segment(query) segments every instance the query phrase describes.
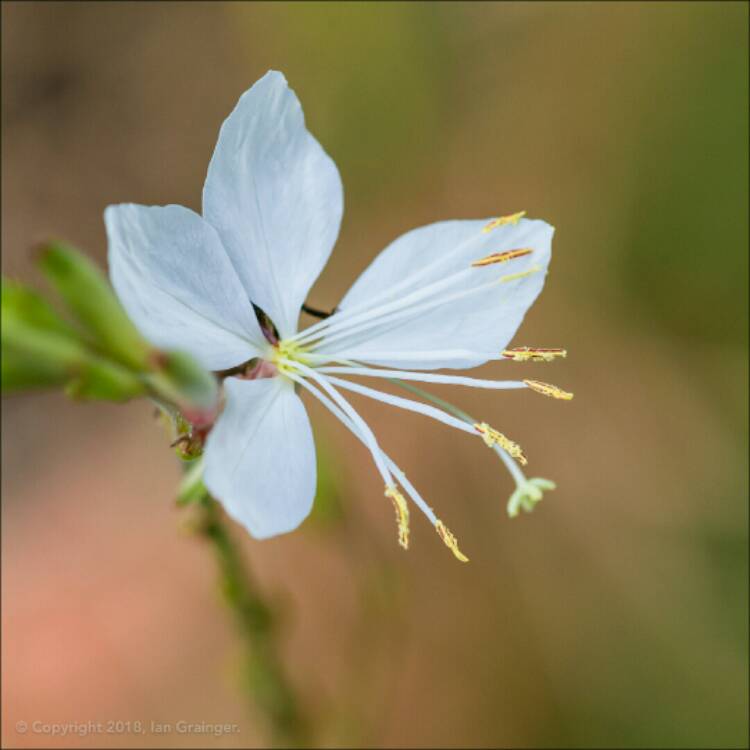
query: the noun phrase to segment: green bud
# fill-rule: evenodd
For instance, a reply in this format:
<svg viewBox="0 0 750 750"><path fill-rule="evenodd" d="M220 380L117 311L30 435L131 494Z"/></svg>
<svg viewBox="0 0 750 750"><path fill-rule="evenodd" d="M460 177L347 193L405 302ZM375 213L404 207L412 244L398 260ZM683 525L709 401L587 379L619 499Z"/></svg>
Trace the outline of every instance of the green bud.
<svg viewBox="0 0 750 750"><path fill-rule="evenodd" d="M71 368L77 367L85 359L86 351L82 343L66 335L62 335L56 332L35 327L18 317L4 315L2 322L2 338L3 348L16 353L21 353L26 357L34 358L37 362L70 374Z"/></svg>
<svg viewBox="0 0 750 750"><path fill-rule="evenodd" d="M3 336L0 369L2 388L3 393L17 392L30 389L61 386L69 379L69 371L65 364L55 357L41 358L26 350L8 344Z"/></svg>
<svg viewBox="0 0 750 750"><path fill-rule="evenodd" d="M45 330L75 340L81 340L80 333L66 321L62 319L49 303L37 292L19 282L10 280L2 277L2 314L3 320L13 319L22 321L35 328Z"/></svg>
<svg viewBox="0 0 750 750"><path fill-rule="evenodd" d="M65 390L68 396L75 399L90 399L114 401L125 401L145 393L146 387L143 381L131 372L116 363L97 358L88 358L81 369L79 374L68 383Z"/></svg>
<svg viewBox="0 0 750 750"><path fill-rule="evenodd" d="M92 398L122 401L145 392L145 385L142 380L116 363L107 361L90 354L82 343L65 334L34 327L12 315L2 318L2 353L3 357L2 378L3 390L17 391L21 389L68 384L67 388L68 394L78 398Z"/></svg>
<svg viewBox="0 0 750 750"><path fill-rule="evenodd" d="M147 370L151 348L143 339L121 306L105 276L95 264L78 251L60 242L49 242L41 248L39 262L44 273L60 294L100 350L127 367L137 370Z"/></svg>

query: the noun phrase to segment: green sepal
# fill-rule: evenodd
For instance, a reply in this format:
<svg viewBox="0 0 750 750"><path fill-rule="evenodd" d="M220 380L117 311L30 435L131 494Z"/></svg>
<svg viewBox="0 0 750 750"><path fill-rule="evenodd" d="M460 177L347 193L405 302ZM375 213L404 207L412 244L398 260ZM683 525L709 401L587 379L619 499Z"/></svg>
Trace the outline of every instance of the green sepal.
<svg viewBox="0 0 750 750"><path fill-rule="evenodd" d="M60 242L52 241L42 246L39 253L39 264L48 279L59 293L101 352L111 357L127 367L139 371L148 369L152 349L139 333L119 303L106 277L94 263L78 251Z"/></svg>

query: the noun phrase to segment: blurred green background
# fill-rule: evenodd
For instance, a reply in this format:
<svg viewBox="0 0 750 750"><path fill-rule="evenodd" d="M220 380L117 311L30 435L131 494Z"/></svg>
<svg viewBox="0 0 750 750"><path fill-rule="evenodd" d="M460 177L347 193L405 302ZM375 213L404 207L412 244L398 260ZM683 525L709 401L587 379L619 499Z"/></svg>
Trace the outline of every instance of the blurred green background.
<svg viewBox="0 0 750 750"><path fill-rule="evenodd" d="M748 5L744 3L4 3L2 7L2 272L36 282L28 248L49 233L67 238L104 263L103 207L112 202L181 203L199 210L201 186L219 127L240 94L269 68L282 69L303 102L309 127L340 166L348 204L339 243L309 303L331 308L382 246L412 227L447 218L476 218L522 210L557 226L551 274L514 344L567 347L569 359L550 365L488 364L478 375L499 378L512 369L576 392L570 405L529 394L438 391L518 438L531 458L530 472L559 482L533 514L510 522L503 509L513 484L498 462L472 442L414 416L355 399L384 444L458 537L472 563L459 566L422 519L414 518L411 551L397 547L392 513L366 454L320 409L310 405L322 457L318 510L300 533L260 543L239 534L260 578L285 612L284 647L288 667L317 725L320 745L404 747L747 747L748 739L747 355L748 281ZM208 552L184 532L172 500L178 468L146 404L80 406L50 394L7 398L3 404L3 747L243 747L264 745L264 733L237 693L237 647L229 621L219 609ZM234 722L238 729L220 737L174 732L56 737L15 728L16 721Z"/></svg>

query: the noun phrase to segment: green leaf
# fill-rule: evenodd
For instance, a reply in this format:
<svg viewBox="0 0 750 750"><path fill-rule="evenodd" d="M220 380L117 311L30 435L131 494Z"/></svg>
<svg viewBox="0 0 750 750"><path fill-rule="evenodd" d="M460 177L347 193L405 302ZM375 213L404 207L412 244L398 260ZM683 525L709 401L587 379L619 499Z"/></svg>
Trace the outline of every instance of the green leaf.
<svg viewBox="0 0 750 750"><path fill-rule="evenodd" d="M118 301L106 277L93 262L71 247L59 242L49 242L41 248L39 262L43 271L101 351L129 368L142 371L148 369L152 349L141 336Z"/></svg>

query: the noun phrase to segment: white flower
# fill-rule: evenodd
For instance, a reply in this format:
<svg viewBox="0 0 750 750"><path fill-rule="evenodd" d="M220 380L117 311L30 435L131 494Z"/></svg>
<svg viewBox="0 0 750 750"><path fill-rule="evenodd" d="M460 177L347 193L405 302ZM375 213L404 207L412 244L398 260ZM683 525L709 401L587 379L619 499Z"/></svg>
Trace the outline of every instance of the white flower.
<svg viewBox="0 0 750 750"><path fill-rule="evenodd" d="M125 204L105 209L111 280L125 308L144 335L158 346L189 351L211 371L233 371L224 381L225 405L205 443L205 484L231 515L259 539L294 530L310 512L316 487L315 448L307 414L297 391L306 390L334 413L369 451L397 513L400 543L407 547L409 513L404 493L421 509L453 552L462 560L455 539L413 487L342 393L349 390L430 417L484 441L504 459L519 484L527 481L511 456L526 463L520 448L500 432L413 386L412 382L447 383L489 389L529 388L564 399L570 395L538 381L493 381L422 371L473 367L494 359L551 359L565 352L551 349L505 349L543 285L550 254L553 228L544 222L523 219L523 213L492 220L445 221L412 230L389 245L360 276L331 316L298 333L299 313L336 240L343 211L342 185L336 166L305 127L301 105L280 73L269 72L243 95L221 129L203 190L203 217L181 206L149 207ZM380 392L340 376L394 379L432 404Z"/></svg>

